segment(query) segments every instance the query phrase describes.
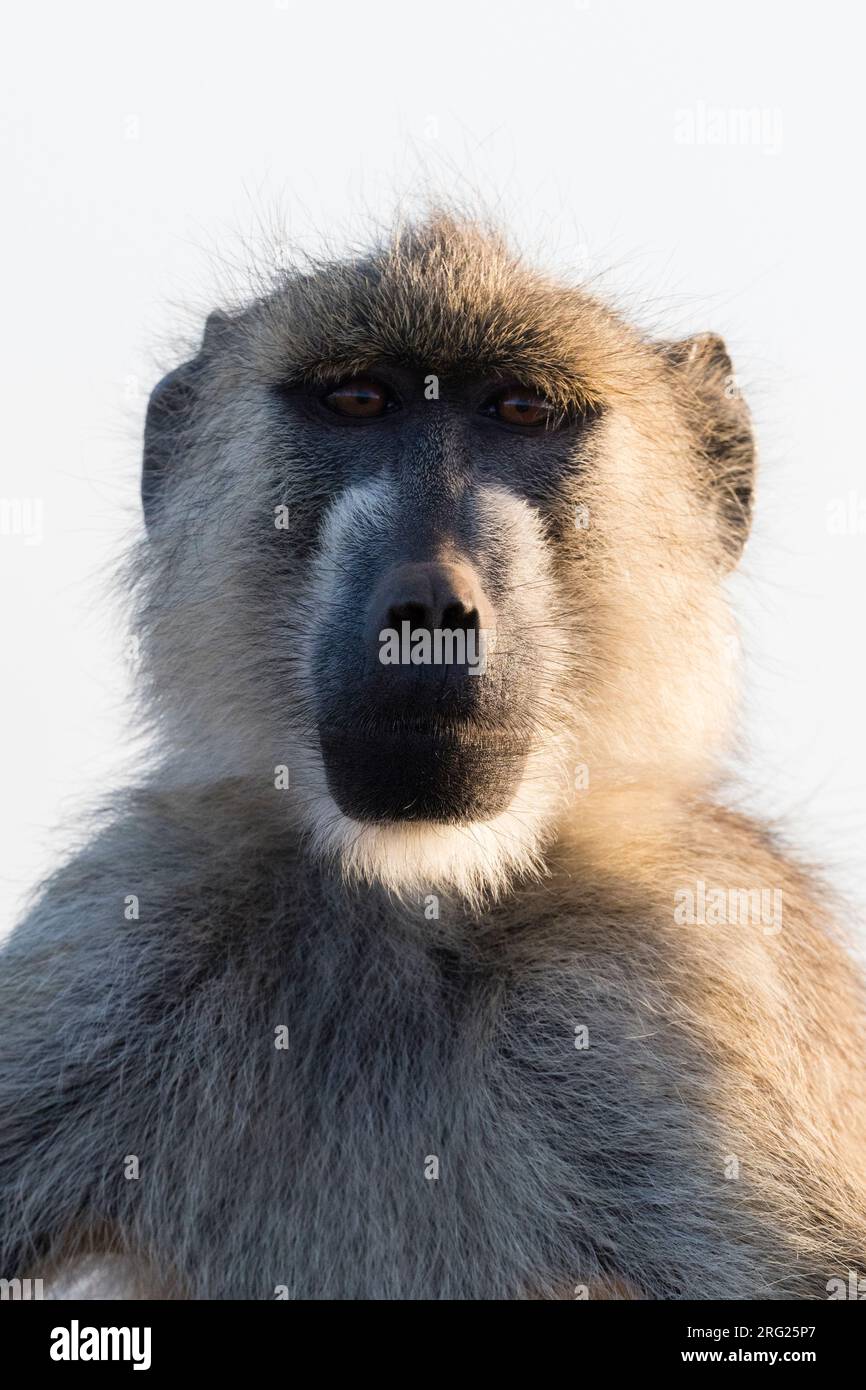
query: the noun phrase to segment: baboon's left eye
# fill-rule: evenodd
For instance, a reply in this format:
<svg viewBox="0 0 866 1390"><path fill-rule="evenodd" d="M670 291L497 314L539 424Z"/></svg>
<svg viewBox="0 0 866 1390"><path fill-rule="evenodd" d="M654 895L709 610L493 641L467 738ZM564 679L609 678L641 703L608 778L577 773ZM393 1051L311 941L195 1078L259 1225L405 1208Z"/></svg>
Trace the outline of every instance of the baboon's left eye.
<svg viewBox="0 0 866 1390"><path fill-rule="evenodd" d="M370 378L359 376L340 383L327 391L322 398L323 402L328 408L341 415L361 419L372 419L383 415L396 404L392 395L382 384Z"/></svg>
<svg viewBox="0 0 866 1390"><path fill-rule="evenodd" d="M552 403L531 389L518 386L509 386L499 390L484 404L483 413L498 419L505 423L530 428L536 428L553 420L554 414Z"/></svg>

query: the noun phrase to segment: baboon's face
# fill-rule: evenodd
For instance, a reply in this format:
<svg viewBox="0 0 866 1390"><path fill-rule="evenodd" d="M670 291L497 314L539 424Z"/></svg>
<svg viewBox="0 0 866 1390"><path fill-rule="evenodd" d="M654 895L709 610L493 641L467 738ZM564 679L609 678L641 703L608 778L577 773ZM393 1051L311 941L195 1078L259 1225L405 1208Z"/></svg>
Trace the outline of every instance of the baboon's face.
<svg viewBox="0 0 866 1390"><path fill-rule="evenodd" d="M467 892L496 886L535 863L544 839L564 813L585 814L588 792L665 767L668 779L695 765L718 730L728 667L719 579L745 533L751 458L743 412L726 379L730 365L715 339L664 348L648 344L587 297L549 284L511 261L497 243L441 221L367 259L298 277L233 319L212 318L200 355L155 392L149 413L144 488L150 535L145 617L152 644L155 697L176 724L180 758L191 770L273 780L278 767L288 770L287 806L347 868L400 889L453 884Z"/></svg>
<svg viewBox="0 0 866 1390"><path fill-rule="evenodd" d="M530 752L545 736L539 710L556 670L561 633L555 610L562 607L555 580L557 539L572 522L570 488L591 447L593 416L576 406L560 420L554 406L530 386L491 373L435 372L378 360L363 375L288 389L276 398L300 458L309 461L311 481L323 467L333 490L328 505L315 511L294 498L295 520L312 538L314 576L303 639L308 655L311 700L329 793L342 813L358 822L467 825L503 814L515 798Z"/></svg>

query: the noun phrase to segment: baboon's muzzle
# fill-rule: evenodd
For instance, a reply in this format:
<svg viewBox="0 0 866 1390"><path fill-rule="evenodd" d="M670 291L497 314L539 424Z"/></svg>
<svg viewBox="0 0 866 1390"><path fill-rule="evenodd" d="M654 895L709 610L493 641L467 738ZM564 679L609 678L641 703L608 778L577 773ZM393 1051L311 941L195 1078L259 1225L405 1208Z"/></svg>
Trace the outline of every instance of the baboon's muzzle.
<svg viewBox="0 0 866 1390"><path fill-rule="evenodd" d="M329 790L344 814L361 821L426 821L467 823L493 817L507 807L518 783L528 749L525 727L519 733L520 694L508 685L507 665L497 658L499 622L476 571L467 561L439 561L393 564L373 585L348 650L339 664L324 662L326 696L320 703L318 727Z"/></svg>

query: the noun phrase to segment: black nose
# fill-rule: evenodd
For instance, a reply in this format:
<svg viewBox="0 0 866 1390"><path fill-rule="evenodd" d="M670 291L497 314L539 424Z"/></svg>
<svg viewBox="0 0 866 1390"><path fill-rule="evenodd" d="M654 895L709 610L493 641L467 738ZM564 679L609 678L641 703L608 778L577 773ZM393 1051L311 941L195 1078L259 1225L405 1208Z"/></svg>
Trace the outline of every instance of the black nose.
<svg viewBox="0 0 866 1390"><path fill-rule="evenodd" d="M481 694L477 679L466 679L484 673L494 633L494 613L475 570L466 562L427 561L396 564L383 575L370 595L366 615L366 670L371 676L376 705L383 716L394 701L403 714L445 713L446 705L456 714L476 708Z"/></svg>
<svg viewBox="0 0 866 1390"><path fill-rule="evenodd" d="M461 563L425 562L398 565L389 571L378 584L371 600L371 620L377 636L384 630L401 631L403 622L410 623L410 631L473 631L477 634L483 629L488 632L492 626L492 611L477 576L469 566Z"/></svg>
<svg viewBox="0 0 866 1390"><path fill-rule="evenodd" d="M336 615L351 627L352 640L344 644L331 642L325 629L318 650L323 672L322 688L332 696L317 712L318 731L329 791L344 814L361 822L420 821L464 824L496 816L511 802L530 746L513 721L526 715L525 680L518 665L508 680L494 650L497 616L477 572L467 559L395 563L382 574L359 607ZM508 609L502 609L502 634L510 631Z"/></svg>

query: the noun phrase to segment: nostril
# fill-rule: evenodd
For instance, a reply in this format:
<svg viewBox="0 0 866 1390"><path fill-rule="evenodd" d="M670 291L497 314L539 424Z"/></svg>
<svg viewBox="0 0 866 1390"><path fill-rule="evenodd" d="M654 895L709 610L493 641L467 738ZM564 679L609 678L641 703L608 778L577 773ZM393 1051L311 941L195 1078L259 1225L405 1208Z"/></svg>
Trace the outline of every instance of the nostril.
<svg viewBox="0 0 866 1390"><path fill-rule="evenodd" d="M430 633L434 644L427 656L422 643L412 648L411 666L429 664L437 669L447 664L460 669L476 665L474 653L494 635L495 616L477 575L471 565L423 561L392 566L383 573L372 592L364 613L364 629L369 639L368 654L376 651L381 661L381 645L393 632L402 644L406 634ZM401 645L400 665L409 663ZM450 639L436 636L447 633L454 634Z"/></svg>
<svg viewBox="0 0 866 1390"><path fill-rule="evenodd" d="M411 631L428 628L429 618L428 612L424 604L413 602L405 602L405 603L393 605L389 608L387 616L387 626L400 631L403 622L409 622Z"/></svg>
<svg viewBox="0 0 866 1390"><path fill-rule="evenodd" d="M480 622L478 610L474 608L468 609L461 601L455 601L446 606L442 614L442 629L455 631L462 630L466 632L480 630Z"/></svg>

